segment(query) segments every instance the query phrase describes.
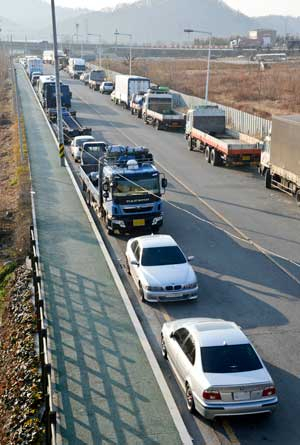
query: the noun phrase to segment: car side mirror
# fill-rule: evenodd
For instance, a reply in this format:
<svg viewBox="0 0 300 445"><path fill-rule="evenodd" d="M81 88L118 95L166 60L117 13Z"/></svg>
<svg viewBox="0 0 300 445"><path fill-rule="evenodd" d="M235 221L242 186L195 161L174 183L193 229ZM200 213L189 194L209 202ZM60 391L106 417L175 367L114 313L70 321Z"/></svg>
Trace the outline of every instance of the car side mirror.
<svg viewBox="0 0 300 445"><path fill-rule="evenodd" d="M107 199L109 198L109 192L107 191L106 190L103 194L104 198Z"/></svg>
<svg viewBox="0 0 300 445"><path fill-rule="evenodd" d="M167 188L167 179L163 177L161 180L161 184L162 188L165 188L163 189Z"/></svg>
<svg viewBox="0 0 300 445"><path fill-rule="evenodd" d="M188 262L189 262L193 261L195 257L193 256L188 256L187 260L188 258Z"/></svg>
<svg viewBox="0 0 300 445"><path fill-rule="evenodd" d="M133 260L129 263L131 263L131 265L139 266L139 262L135 261L137 260Z"/></svg>

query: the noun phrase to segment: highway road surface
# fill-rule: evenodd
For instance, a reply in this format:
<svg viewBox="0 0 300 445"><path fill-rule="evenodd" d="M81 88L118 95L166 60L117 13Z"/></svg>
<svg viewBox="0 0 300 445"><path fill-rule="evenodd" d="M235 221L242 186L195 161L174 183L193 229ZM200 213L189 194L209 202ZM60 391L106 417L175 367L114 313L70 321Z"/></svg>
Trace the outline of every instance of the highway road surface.
<svg viewBox="0 0 300 445"><path fill-rule="evenodd" d="M264 186L264 182L252 168L234 169L213 167L206 163L202 154L188 151L183 134L157 131L110 101L110 97L93 92L76 80L65 79L73 91L73 108L77 110L83 124L93 127L93 135L99 140L105 140L113 144L144 145L153 152L157 167L165 172L169 182L164 205L165 220L162 233L170 233L182 247L187 255L195 255L194 265L200 285L200 295L197 302L159 305L149 305L141 303L125 273L122 274L137 312L152 344L155 353L159 356L159 335L161 324L166 320L192 316L220 317L237 322L251 339L266 363L275 381L280 401L277 411L271 416L251 416L221 419L210 423L197 416L191 417L186 411L183 399L166 363L160 362L195 444L240 444L255 445L269 443L279 445L286 444L295 445L300 443L300 431L298 427L298 414L300 410L300 339L299 334L300 298L300 233L299 229L300 213L293 199L279 192L267 190ZM108 244L113 257L120 269L124 266L124 254L126 238L108 237Z"/></svg>

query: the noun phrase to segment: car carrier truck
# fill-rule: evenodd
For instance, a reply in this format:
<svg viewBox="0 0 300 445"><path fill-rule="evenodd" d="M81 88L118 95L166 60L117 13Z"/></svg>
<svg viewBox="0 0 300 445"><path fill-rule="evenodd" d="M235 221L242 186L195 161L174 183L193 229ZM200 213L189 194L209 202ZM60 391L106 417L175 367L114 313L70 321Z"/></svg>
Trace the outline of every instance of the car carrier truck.
<svg viewBox="0 0 300 445"><path fill-rule="evenodd" d="M140 229L157 233L163 222L162 203L161 196L164 192L167 185L167 179L154 167L152 154L145 147L129 147L112 145L107 147L98 165L83 165L79 168L83 194L88 204L93 207L98 217L103 218L108 234L123 234Z"/></svg>
<svg viewBox="0 0 300 445"><path fill-rule="evenodd" d="M185 129L185 116L183 113L175 111L173 108L173 96L167 88L160 87L154 88L153 86L144 96L142 111L142 116L144 123L153 125L157 130L168 129Z"/></svg>
<svg viewBox="0 0 300 445"><path fill-rule="evenodd" d="M138 76L122 75L115 75L115 88L113 96L113 100L115 104L123 105L124 108L128 109L130 106L130 101L134 94L139 93L145 93L150 87L150 80L147 78Z"/></svg>
<svg viewBox="0 0 300 445"><path fill-rule="evenodd" d="M188 111L187 113L185 134L189 151L198 150L205 153L205 159L214 166L227 165L259 165L260 161L261 150L263 145L258 139L241 133L226 127L225 118L225 111L216 106L204 105Z"/></svg>
<svg viewBox="0 0 300 445"><path fill-rule="evenodd" d="M296 198L297 205L300 206L300 147L299 143L300 135L300 115L290 115L286 116L273 116L272 121L272 135L266 137L261 157L261 161L259 169L261 174L265 175L265 184L268 189L278 189Z"/></svg>

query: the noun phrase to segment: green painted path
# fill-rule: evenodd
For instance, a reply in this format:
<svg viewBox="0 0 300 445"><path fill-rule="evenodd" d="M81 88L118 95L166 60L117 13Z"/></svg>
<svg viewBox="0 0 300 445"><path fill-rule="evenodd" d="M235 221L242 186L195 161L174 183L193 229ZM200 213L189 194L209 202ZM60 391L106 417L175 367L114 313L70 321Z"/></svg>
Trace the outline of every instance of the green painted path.
<svg viewBox="0 0 300 445"><path fill-rule="evenodd" d="M57 408L59 423L60 442L64 445L137 444L166 444L174 445L182 443L177 430L121 297L66 169L59 166L59 158L53 138L22 69L18 67L17 75L25 121L35 201L38 235L49 324L53 367L56 380Z"/></svg>

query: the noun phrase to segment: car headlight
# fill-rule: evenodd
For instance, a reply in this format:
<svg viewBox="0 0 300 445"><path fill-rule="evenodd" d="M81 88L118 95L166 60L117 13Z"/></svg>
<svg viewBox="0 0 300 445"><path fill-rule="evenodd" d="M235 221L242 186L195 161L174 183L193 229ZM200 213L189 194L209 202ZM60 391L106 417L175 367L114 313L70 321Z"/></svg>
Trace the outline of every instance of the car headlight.
<svg viewBox="0 0 300 445"><path fill-rule="evenodd" d="M192 282L194 283L187 284L182 287L185 289L192 289L197 287L197 282Z"/></svg>
<svg viewBox="0 0 300 445"><path fill-rule="evenodd" d="M163 287L155 286L145 286L145 290L155 292L163 291L164 289Z"/></svg>

